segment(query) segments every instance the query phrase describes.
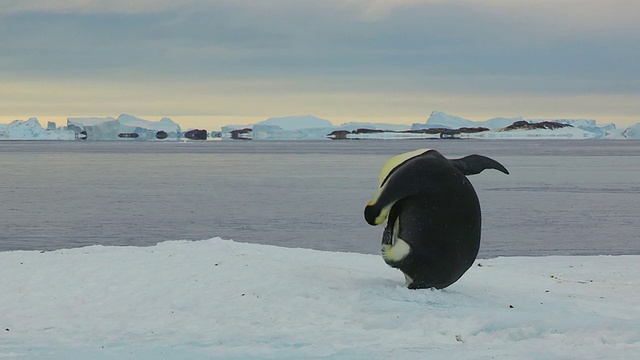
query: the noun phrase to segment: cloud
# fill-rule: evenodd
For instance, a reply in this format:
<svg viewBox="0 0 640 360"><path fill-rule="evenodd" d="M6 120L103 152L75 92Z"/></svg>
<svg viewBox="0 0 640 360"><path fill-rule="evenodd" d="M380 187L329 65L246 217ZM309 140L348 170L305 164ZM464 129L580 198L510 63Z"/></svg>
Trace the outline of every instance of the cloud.
<svg viewBox="0 0 640 360"><path fill-rule="evenodd" d="M372 96L374 103L385 104L382 97L401 104L397 94L409 99L445 97L451 99L487 94L495 98L502 96L574 96L583 98L597 95L640 94L640 38L639 7L634 0L613 0L605 2L593 0L328 0L324 1L296 0L257 1L253 0L127 1L72 0L62 1L8 0L0 9L0 65L1 88L9 81L44 82L51 78L58 84L81 78L99 85L110 79L120 82L143 83L156 80L179 89L188 82L206 82L220 98L226 91L242 97L243 83L253 95L247 98L257 102L259 92L267 92L272 104L280 96L290 100L293 93L308 99L315 98L319 104L337 104L335 94L352 99Z"/></svg>
<svg viewBox="0 0 640 360"><path fill-rule="evenodd" d="M395 10L405 8L414 8L437 4L445 3L448 0L345 0L337 2L337 3L347 8L350 8L358 14L358 18L362 20L374 22L383 20L395 11Z"/></svg>
<svg viewBox="0 0 640 360"><path fill-rule="evenodd" d="M588 31L597 31L605 29L640 29L640 24L637 20L640 13L640 3L634 0L612 0L608 1L592 0L549 0L527 1L493 0L476 1L472 0L460 0L464 3L493 13L498 17L519 21L529 26L537 25L542 26L551 25L555 27L579 32Z"/></svg>
<svg viewBox="0 0 640 360"><path fill-rule="evenodd" d="M3 53L10 53L16 67L37 68L47 62L52 70L62 73L95 65L106 68L125 66L174 70L182 60L194 71L215 72L214 68L243 69L252 72L265 68L277 71L283 66L293 72L311 70L321 72L376 72L384 74L407 68L417 71L461 73L516 73L525 71L534 75L583 70L595 75L605 69L588 58L604 58L600 54L619 59L631 58L639 44L640 32L626 28L638 6L626 0L615 0L617 10L600 11L600 2L585 0L579 3L569 0L546 1L462 0L445 1L439 0L329 0L324 2L283 0L259 2L246 0L226 1L159 1L35 1L12 1L4 7L5 15L0 33L6 41ZM577 67L565 65L568 60L580 63ZM621 60L617 67L624 69L628 61Z"/></svg>
<svg viewBox="0 0 640 360"><path fill-rule="evenodd" d="M0 10L0 14L10 14L26 12L72 13L82 13L86 14L93 13L142 13L164 11L178 6L175 1L167 0L138 0L134 1L120 0L111 0L107 1L95 0L5 0Z"/></svg>
<svg viewBox="0 0 640 360"><path fill-rule="evenodd" d="M635 0L521 0L517 1L509 0L327 0L323 1L309 0L272 0L266 1L244 0L139 0L135 1L123 0L4 0L0 11L0 15L28 12L96 14L139 14L163 12L201 12L208 13L220 8L237 8L244 12L262 16L286 17L290 14L308 14L317 18L330 14L349 12L354 18L369 21L384 21L401 11L413 12L423 16L447 8L477 16L489 16L502 22L515 21L527 26L536 25L550 25L575 29L581 31L592 29L639 29L640 24L637 20L640 14L640 4Z"/></svg>

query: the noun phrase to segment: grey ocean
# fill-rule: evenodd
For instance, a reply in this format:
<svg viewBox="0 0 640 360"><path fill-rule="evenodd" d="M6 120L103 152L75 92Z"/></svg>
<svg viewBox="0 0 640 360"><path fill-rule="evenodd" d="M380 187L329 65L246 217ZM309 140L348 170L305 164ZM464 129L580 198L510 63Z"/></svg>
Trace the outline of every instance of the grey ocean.
<svg viewBox="0 0 640 360"><path fill-rule="evenodd" d="M492 141L455 140L407 141L373 141L261 142L257 141L157 142L116 141L112 142L40 142L10 141L0 142L0 250L48 250L97 244L145 246L168 240L195 240L220 237L237 241L326 250L378 253L382 227L370 227L363 219L363 208L375 191L381 166L392 155L420 148L436 149L451 158L477 153L492 157L508 167L511 176L490 170L470 177L479 196L483 212L483 229L480 256L640 254L640 141L566 141L562 140Z"/></svg>

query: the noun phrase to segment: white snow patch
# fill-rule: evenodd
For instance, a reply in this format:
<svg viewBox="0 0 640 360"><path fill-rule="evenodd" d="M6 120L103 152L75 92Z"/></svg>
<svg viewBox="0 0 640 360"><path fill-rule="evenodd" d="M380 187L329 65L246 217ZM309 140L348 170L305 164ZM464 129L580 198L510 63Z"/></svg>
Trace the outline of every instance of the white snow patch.
<svg viewBox="0 0 640 360"><path fill-rule="evenodd" d="M0 284L0 357L15 359L290 359L318 358L339 359L413 359L469 358L567 359L634 358L640 350L640 256L504 258L480 260L455 284L444 290L407 290L401 273L386 266L380 256L332 252L238 243L217 238L194 242L180 241L164 242L152 247L115 247L95 246L50 252L22 251L0 253L3 269Z"/></svg>

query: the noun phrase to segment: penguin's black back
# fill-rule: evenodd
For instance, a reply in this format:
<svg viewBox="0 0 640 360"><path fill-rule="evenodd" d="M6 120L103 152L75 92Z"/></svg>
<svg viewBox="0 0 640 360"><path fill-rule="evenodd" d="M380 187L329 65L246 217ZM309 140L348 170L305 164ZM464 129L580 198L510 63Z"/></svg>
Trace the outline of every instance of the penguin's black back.
<svg viewBox="0 0 640 360"><path fill-rule="evenodd" d="M387 226L394 226L395 218L400 215L398 236L410 245L411 253L398 264L392 266L399 268L413 280L411 288L444 288L457 281L472 264L476 257L480 246L481 218L480 210L475 193L453 199L434 198L426 195L417 195L402 200L395 204L390 215L390 220Z"/></svg>
<svg viewBox="0 0 640 360"><path fill-rule="evenodd" d="M394 204L391 210L387 227L393 227L398 216L400 217L398 236L410 245L411 253L399 263L390 265L399 268L412 279L411 288L444 288L458 280L473 263L479 250L481 229L481 213L479 201L474 188L464 174L439 154L428 154L420 162L427 162L432 173L431 180L437 180L437 191L430 191L413 195L402 199ZM423 181L421 176L414 181Z"/></svg>

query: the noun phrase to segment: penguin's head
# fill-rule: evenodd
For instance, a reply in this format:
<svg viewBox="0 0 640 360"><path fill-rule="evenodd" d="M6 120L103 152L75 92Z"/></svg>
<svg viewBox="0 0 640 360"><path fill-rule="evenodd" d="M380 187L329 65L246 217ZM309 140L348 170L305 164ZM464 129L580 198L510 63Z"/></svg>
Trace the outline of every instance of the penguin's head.
<svg viewBox="0 0 640 360"><path fill-rule="evenodd" d="M385 193L386 187L388 180L393 173L409 160L421 155L429 151L429 149L419 149L414 151L408 152L394 156L385 163L382 168L379 179L379 187L377 192L371 201L368 202L364 212L365 219L369 225L380 225L386 220L392 207L398 199L387 201L384 201L388 199L381 199Z"/></svg>

